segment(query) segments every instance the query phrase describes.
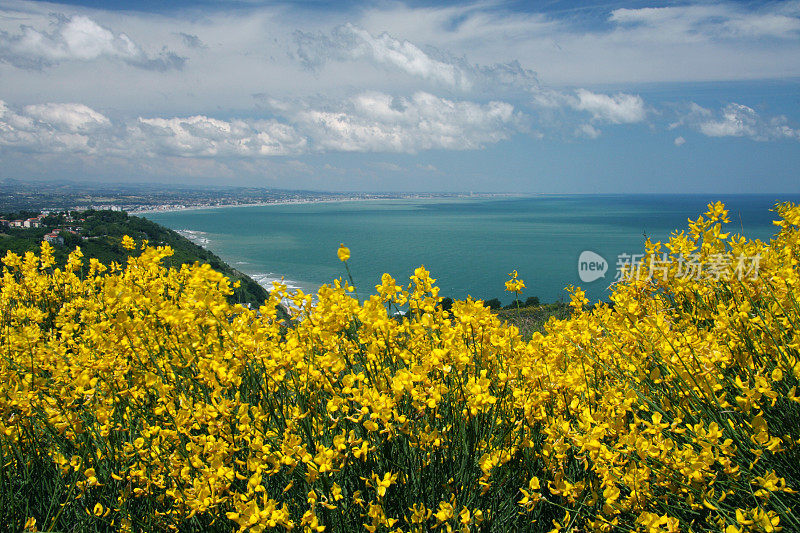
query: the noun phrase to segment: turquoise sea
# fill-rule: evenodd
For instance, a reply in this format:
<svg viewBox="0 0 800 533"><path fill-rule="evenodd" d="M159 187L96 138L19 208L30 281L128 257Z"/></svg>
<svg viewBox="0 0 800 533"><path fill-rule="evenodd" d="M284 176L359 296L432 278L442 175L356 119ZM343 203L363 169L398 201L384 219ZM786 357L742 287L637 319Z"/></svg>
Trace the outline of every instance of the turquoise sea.
<svg viewBox="0 0 800 533"><path fill-rule="evenodd" d="M564 289L569 284L581 285L592 300L606 298L615 274L618 255L642 253L645 236L664 241L674 229L686 229L688 219L703 214L709 201L724 201L730 212L730 232L767 240L775 233L775 213L770 211L777 201L800 201L800 195L661 195L555 196L384 200L226 208L149 213L145 217L183 233L271 289L271 281L283 277L288 285L309 292L346 274L335 253L342 242L351 249L350 266L361 297L371 294L384 271L408 285L408 276L421 264L431 272L441 290L440 295L461 299L468 295L484 299L499 297L504 304L512 302L513 296L503 290L510 271L517 270L527 285L523 297L536 295L543 301L555 301L566 297ZM578 274L578 256L587 249L605 257L609 269L605 277L589 283L581 283Z"/></svg>

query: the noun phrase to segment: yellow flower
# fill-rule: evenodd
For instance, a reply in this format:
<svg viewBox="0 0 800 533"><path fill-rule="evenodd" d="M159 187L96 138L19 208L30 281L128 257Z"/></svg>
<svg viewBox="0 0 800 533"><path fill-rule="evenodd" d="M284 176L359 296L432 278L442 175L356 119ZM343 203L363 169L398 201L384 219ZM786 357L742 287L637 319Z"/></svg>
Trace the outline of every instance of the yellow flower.
<svg viewBox="0 0 800 533"><path fill-rule="evenodd" d="M485 521L508 524L507 530L549 529L553 516L537 518L537 505L575 510L551 524L556 528L609 533L625 526L643 532L677 533L684 524L659 509L673 509L681 516L704 512L709 526L724 532L797 530L791 510L798 490L790 468L800 435L797 425L784 422L786 408L799 403L796 381L800 376L799 294L800 206L779 206L781 232L770 243L723 237L724 206L712 203L707 214L665 243L647 243L647 253L670 265L664 277L625 279L614 285L609 304L588 305L585 292L573 288L569 316L549 319L545 334L522 332L470 298L442 311L435 280L423 266L415 271L407 291L387 274L366 301L349 296L349 285L340 281L320 287L315 299L279 284L258 312L229 303L232 282L206 265L163 266L171 249L146 245L122 265L104 266L71 253L67 269L52 268L53 250L5 255L0 271L0 446L20 452L6 456L2 467L24 479L34 457L51 458L66 510L48 528L64 531L77 510L87 519L113 516L112 528L131 532L138 520L126 503L135 500L154 510L150 530L185 529L196 519L223 529L260 533L277 528L338 533L350 529L467 532ZM688 257L698 264L727 251L732 258L760 256L759 273L727 284L713 276L684 277ZM283 298L293 299L299 308L290 320L278 319L276 309ZM478 509L470 485L488 500L499 499L517 504ZM29 502L9 499L20 528ZM749 485L754 507L733 510L747 499L730 497ZM506 288L515 293L525 286L515 270ZM410 306L411 314L393 317L391 303ZM463 467L464 457L479 457L477 470ZM391 497L401 492L409 500L399 509ZM350 253L342 244L338 256L345 262ZM326 514L347 508L328 523Z"/></svg>
<svg viewBox="0 0 800 533"><path fill-rule="evenodd" d="M439 508L434 515L437 520L439 524L446 522L452 518L454 514L453 506L448 502L439 502Z"/></svg>
<svg viewBox="0 0 800 533"><path fill-rule="evenodd" d="M349 248L345 247L343 243L340 243L340 246L337 252L337 255L340 261L344 262L348 260L350 257L350 252Z"/></svg>
<svg viewBox="0 0 800 533"><path fill-rule="evenodd" d="M524 281L518 277L518 273L515 269L513 272L509 273L510 279L505 282L505 289L507 292L520 293L525 286Z"/></svg>
<svg viewBox="0 0 800 533"><path fill-rule="evenodd" d="M128 250L132 250L136 248L136 245L134 239L127 235L125 235L122 239L121 244L124 248Z"/></svg>
<svg viewBox="0 0 800 533"><path fill-rule="evenodd" d="M396 480L398 476L397 474L392 475L391 472L387 472L382 479L373 473L372 478L373 482L375 483L375 487L378 494L379 498L383 498L385 495L387 490Z"/></svg>

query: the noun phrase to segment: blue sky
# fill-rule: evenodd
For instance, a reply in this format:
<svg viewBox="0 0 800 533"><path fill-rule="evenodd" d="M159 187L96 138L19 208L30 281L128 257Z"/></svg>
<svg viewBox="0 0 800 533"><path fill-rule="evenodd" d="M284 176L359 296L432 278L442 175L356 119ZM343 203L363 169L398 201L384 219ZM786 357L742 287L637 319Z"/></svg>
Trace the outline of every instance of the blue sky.
<svg viewBox="0 0 800 533"><path fill-rule="evenodd" d="M526 192L530 193L717 192L800 192L800 2L320 2L106 2L92 1L51 3L11 0L0 5L0 178L221 184L329 190Z"/></svg>

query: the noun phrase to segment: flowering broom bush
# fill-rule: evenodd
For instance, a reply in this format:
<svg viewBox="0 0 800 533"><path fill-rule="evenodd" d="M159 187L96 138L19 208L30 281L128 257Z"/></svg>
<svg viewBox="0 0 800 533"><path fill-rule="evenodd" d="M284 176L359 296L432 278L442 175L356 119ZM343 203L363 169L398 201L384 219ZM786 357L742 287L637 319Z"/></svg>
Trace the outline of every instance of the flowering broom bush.
<svg viewBox="0 0 800 533"><path fill-rule="evenodd" d="M169 270L160 264L171 250L122 241L132 252L126 266L85 263L76 249L64 268L54 268L51 248L43 243L40 255L5 256L0 301L0 518L9 529L77 531L262 531L276 528L309 531L749 531L800 531L800 518L794 511L800 485L800 397L799 206L779 205L780 232L769 244L723 233L727 212L718 204L664 244L647 242L646 259L663 258L656 276L638 269L614 288L612 303L586 310L584 292L573 290L571 319L550 321L545 332L524 343L515 327L501 323L480 301L464 300L443 311L430 273L419 267L405 289L386 273L372 296L360 304L345 281L320 288L317 299L278 286L258 312L227 303L230 281L204 265ZM721 275L719 270L689 277L682 270L689 255L702 264L728 257L760 257L759 270L746 276ZM296 303L295 321L287 325L277 318L276 306L286 296ZM405 319L391 316L395 306L412 310Z"/></svg>

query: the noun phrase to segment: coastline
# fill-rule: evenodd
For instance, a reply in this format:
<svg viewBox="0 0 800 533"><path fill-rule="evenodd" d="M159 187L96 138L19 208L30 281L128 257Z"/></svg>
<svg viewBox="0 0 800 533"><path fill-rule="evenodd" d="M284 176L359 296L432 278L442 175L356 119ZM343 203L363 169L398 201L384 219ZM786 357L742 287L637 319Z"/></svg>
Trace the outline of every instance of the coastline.
<svg viewBox="0 0 800 533"><path fill-rule="evenodd" d="M269 292L274 291L273 282L278 282L285 285L290 295L301 289L305 294L311 294L314 301L316 301L316 293L323 283L311 282L289 278L282 274L270 271L252 271L245 266L250 264L225 257L221 258L233 269L238 271L249 278ZM210 246L211 241L208 237L208 233L199 230L178 229L174 231L200 247L218 255ZM289 307L293 306L291 298L284 298L281 302L284 306Z"/></svg>
<svg viewBox="0 0 800 533"><path fill-rule="evenodd" d="M405 196L329 198L317 199L282 200L266 202L218 204L212 205L166 206L149 209L139 209L127 211L131 215L137 215L155 213L162 213L219 209L235 207L260 207L294 205L375 201L400 200L433 200L456 199L473 199L506 197L510 198L526 196L518 193L483 193L467 195L423 195L417 196L413 195Z"/></svg>
<svg viewBox="0 0 800 533"><path fill-rule="evenodd" d="M347 199L299 200L296 201L290 200L270 202L246 203L236 203L226 204L162 207L151 209L140 209L128 211L129 214L134 215L154 213L163 213L217 209L221 209L235 207L260 207L290 205L314 204L323 203L336 203L356 201L362 201L379 200L379 198L347 198Z"/></svg>
<svg viewBox="0 0 800 533"><path fill-rule="evenodd" d="M281 200L269 202L223 204L217 205L174 206L151 209L139 209L127 212L131 215L141 215L237 208L316 204L380 201L407 200L423 201L428 200L452 200L524 197L528 195L516 193L478 193L474 194L410 195L404 196L329 198L315 199ZM254 271L248 272L230 258L223 258L228 264L232 265L268 291L273 291L272 282L278 282L286 284L290 294L294 293L299 289L312 296L316 301L316 292L325 283L307 281L290 278L275 272ZM210 240L205 232L187 229L176 229L175 231L201 247L215 253L210 246ZM282 304L292 306L291 299L283 299Z"/></svg>

